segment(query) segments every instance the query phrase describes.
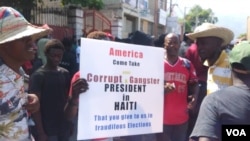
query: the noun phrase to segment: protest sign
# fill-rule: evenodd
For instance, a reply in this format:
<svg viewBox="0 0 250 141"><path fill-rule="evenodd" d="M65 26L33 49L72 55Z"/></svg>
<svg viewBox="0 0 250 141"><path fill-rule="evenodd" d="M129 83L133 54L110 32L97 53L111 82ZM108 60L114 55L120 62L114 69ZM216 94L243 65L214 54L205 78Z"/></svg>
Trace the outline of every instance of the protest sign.
<svg viewBox="0 0 250 141"><path fill-rule="evenodd" d="M116 42L82 38L81 41L80 68L80 77L86 79L89 84L89 90L85 93L80 95L79 111L78 118L78 140L97 138L133 135L162 132L163 124L163 105L164 61L164 49L155 47L121 43Z"/></svg>

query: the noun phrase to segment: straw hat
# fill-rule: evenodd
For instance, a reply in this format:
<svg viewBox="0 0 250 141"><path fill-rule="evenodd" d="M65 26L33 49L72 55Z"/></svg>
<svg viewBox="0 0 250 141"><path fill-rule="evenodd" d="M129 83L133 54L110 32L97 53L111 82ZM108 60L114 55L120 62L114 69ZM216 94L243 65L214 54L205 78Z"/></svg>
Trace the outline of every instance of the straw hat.
<svg viewBox="0 0 250 141"><path fill-rule="evenodd" d="M10 7L0 7L0 44L1 44L19 39L30 36L35 40L48 34L52 30L47 27L40 27L33 25L26 20L18 11Z"/></svg>
<svg viewBox="0 0 250 141"><path fill-rule="evenodd" d="M194 33L190 33L186 35L191 39L194 40L201 37L217 37L222 39L223 41L222 46L224 46L228 44L233 40L234 36L233 32L229 29L223 27L217 26L213 24L209 23L203 23L203 24L199 26L195 29Z"/></svg>

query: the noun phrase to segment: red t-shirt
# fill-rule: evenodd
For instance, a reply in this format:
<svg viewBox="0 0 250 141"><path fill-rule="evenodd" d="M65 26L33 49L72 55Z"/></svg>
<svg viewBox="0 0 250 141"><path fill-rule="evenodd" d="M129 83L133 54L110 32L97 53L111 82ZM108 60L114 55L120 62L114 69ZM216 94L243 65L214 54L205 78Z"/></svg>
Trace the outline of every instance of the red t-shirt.
<svg viewBox="0 0 250 141"><path fill-rule="evenodd" d="M75 73L72 78L71 81L69 93L69 96L73 95L72 94L72 87L74 82L80 78L80 72L79 71Z"/></svg>
<svg viewBox="0 0 250 141"><path fill-rule="evenodd" d="M194 66L194 67L196 70L197 76L200 81L202 81L206 82L207 80L207 75L208 67L203 65L203 63L200 58L198 52L197 46L195 43L191 45L187 50L185 55L187 59L191 61Z"/></svg>
<svg viewBox="0 0 250 141"><path fill-rule="evenodd" d="M188 113L187 104L188 106L187 99L187 93L188 95L187 85L189 81L197 81L197 78L195 70L193 66L190 61L190 66L188 69L185 65L183 58L179 57L176 63L173 65L169 64L165 59L164 66L164 81L166 82L173 83L175 84L175 88L176 89L171 92L164 95L164 124L169 125L173 125L185 123L188 119Z"/></svg>

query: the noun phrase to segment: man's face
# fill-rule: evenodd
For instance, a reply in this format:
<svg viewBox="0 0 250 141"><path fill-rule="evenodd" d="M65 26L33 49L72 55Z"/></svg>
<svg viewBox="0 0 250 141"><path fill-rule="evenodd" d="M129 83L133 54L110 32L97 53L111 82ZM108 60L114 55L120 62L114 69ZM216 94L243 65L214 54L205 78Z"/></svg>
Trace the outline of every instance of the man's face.
<svg viewBox="0 0 250 141"><path fill-rule="evenodd" d="M26 61L34 59L36 51L36 47L34 42L33 41L31 37L25 37L20 39L7 43L6 44L4 47L5 52L9 57L18 62L26 62Z"/></svg>
<svg viewBox="0 0 250 141"><path fill-rule="evenodd" d="M197 38L197 43L196 41L198 48L199 56L200 56L202 60L211 59L217 52L221 50L221 41L222 43L221 39L220 39L216 37L200 37L202 38Z"/></svg>
<svg viewBox="0 0 250 141"><path fill-rule="evenodd" d="M178 37L174 34L170 34L166 36L164 42L164 48L166 49L167 55L171 55L174 56L178 55L178 51L180 46L180 42Z"/></svg>
<svg viewBox="0 0 250 141"><path fill-rule="evenodd" d="M64 52L62 49L52 48L50 49L49 50L46 54L47 58L48 65L49 64L53 66L58 66L62 59Z"/></svg>

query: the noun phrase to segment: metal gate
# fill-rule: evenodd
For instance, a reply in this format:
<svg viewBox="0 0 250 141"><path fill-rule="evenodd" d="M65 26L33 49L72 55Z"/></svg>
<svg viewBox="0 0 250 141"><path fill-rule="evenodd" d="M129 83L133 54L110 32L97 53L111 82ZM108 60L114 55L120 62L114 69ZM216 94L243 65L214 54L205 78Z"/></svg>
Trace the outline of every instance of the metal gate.
<svg viewBox="0 0 250 141"><path fill-rule="evenodd" d="M84 20L83 24L84 22L83 31L84 35L86 35L91 32L94 31L102 31L107 32L112 34L111 31L111 23L109 19L101 13L95 10L84 10L83 14L84 19L82 20Z"/></svg>

